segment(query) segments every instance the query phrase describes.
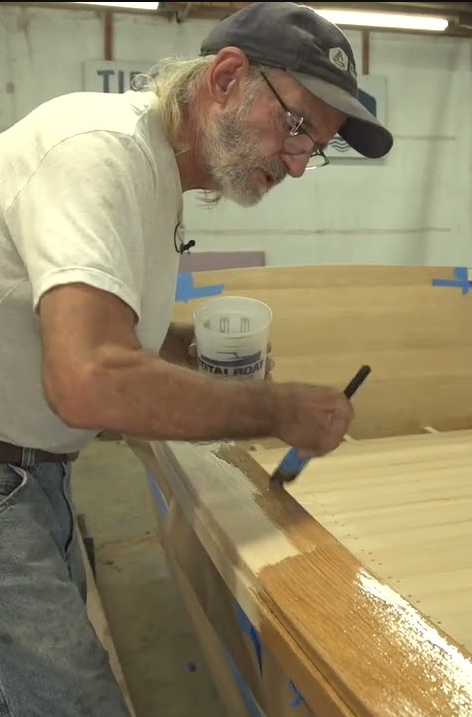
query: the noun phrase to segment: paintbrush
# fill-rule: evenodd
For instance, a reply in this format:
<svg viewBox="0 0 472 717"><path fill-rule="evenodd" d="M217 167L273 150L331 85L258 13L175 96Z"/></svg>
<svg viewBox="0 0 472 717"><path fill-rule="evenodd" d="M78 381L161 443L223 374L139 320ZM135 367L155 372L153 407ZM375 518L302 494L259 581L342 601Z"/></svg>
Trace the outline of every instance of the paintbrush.
<svg viewBox="0 0 472 717"><path fill-rule="evenodd" d="M312 458L303 459L299 457L295 448L290 448L281 462L270 478L270 483L281 485L285 483L294 481ZM372 369L367 365L363 365L347 386L344 391L345 396L350 399L368 376Z"/></svg>

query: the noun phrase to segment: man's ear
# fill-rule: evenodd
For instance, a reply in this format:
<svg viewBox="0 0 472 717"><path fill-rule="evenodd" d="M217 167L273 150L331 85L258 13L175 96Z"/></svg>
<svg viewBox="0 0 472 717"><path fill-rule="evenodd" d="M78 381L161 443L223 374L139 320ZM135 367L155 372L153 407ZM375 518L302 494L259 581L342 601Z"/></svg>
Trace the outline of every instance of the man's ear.
<svg viewBox="0 0 472 717"><path fill-rule="evenodd" d="M228 47L219 51L209 69L207 76L207 84L209 93L212 100L218 104L225 105L231 97L235 97L241 91L241 87L244 80L248 76L250 68L248 58L239 48Z"/></svg>

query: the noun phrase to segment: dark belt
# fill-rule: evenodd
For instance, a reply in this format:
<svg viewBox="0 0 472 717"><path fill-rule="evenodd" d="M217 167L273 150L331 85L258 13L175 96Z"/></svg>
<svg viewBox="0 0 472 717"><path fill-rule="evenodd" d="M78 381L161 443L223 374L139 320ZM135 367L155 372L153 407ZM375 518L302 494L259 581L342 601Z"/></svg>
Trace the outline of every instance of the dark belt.
<svg viewBox="0 0 472 717"><path fill-rule="evenodd" d="M57 454L38 449L27 449L27 451L21 447L15 445L0 441L0 463L8 463L14 465L20 465L24 464L25 458L25 454L29 454L29 463L60 462L71 462L76 460L79 456L79 452L64 454Z"/></svg>

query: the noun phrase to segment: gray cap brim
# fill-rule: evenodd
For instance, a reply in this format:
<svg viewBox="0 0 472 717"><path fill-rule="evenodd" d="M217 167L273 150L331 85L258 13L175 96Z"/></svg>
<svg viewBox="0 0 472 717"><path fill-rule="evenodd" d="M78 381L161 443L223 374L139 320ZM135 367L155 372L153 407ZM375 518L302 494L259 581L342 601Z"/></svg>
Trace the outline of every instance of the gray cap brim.
<svg viewBox="0 0 472 717"><path fill-rule="evenodd" d="M368 158L376 159L385 156L391 149L393 145L393 136L378 120L375 116L368 111L361 102L344 90L321 79L305 74L286 70L292 76L310 92L322 101L349 116L340 129L339 134L353 149Z"/></svg>

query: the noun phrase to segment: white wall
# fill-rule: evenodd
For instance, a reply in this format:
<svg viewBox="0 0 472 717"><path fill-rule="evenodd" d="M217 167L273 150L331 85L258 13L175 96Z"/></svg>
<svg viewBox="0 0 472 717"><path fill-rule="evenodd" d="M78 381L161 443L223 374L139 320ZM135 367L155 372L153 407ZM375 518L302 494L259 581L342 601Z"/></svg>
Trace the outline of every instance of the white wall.
<svg viewBox="0 0 472 717"><path fill-rule="evenodd" d="M285 183L256 208L248 210L227 204L212 210L202 207L193 195L186 198L186 222L189 235L197 239L199 249L264 249L271 264L336 263L370 263L472 265L472 221L471 210L472 164L472 43L467 39L410 36L375 32L371 37L370 73L387 77L388 123L396 138L395 148L386 160L375 162L344 160ZM5 128L41 102L56 95L83 88L83 61L103 59L103 30L97 13L88 9L78 11L0 6L0 129ZM161 19L117 14L115 22L115 60L152 63L169 54L191 55L197 53L201 41L213 22L191 19L180 25ZM360 34L353 31L350 35L360 65Z"/></svg>

